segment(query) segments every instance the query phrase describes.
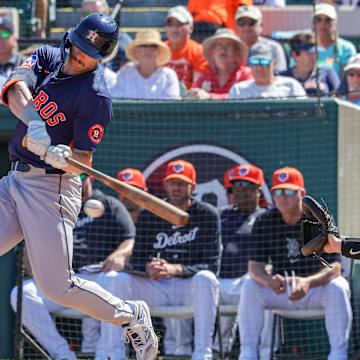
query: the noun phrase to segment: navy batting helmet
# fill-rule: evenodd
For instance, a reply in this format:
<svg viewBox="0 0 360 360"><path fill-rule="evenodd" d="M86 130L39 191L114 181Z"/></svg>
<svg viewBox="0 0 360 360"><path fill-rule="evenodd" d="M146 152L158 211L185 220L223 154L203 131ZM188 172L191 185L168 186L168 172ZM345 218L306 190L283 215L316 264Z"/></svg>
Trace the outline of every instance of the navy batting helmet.
<svg viewBox="0 0 360 360"><path fill-rule="evenodd" d="M96 59L102 59L111 54L115 47L118 39L118 25L113 18L103 13L93 13L82 19L80 23L70 31L69 38L70 42L80 49L83 52L89 56Z"/></svg>

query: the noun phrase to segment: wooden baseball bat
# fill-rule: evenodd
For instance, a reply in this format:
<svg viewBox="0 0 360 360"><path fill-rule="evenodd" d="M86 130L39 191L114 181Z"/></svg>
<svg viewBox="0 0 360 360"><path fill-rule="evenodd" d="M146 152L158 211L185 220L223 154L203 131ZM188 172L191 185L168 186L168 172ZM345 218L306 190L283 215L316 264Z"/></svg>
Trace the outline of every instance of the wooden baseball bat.
<svg viewBox="0 0 360 360"><path fill-rule="evenodd" d="M118 193L129 199L138 205L144 208L167 221L178 226L184 226L187 222L189 218L189 214L169 203L134 186L127 184L86 165L70 157L67 159L68 163L85 173L106 185Z"/></svg>
<svg viewBox="0 0 360 360"><path fill-rule="evenodd" d="M127 184L86 165L70 157L67 160L69 164L106 185L118 193L129 199L135 203L167 221L178 226L184 226L187 222L189 218L189 214L169 203L134 186ZM22 140L22 145L26 148L26 136Z"/></svg>

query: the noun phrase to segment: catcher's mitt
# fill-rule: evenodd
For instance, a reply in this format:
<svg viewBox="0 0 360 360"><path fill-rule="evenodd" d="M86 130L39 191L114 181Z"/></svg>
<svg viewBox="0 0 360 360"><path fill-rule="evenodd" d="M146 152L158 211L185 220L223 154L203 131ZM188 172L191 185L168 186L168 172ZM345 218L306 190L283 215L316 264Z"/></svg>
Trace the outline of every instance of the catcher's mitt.
<svg viewBox="0 0 360 360"><path fill-rule="evenodd" d="M323 251L324 246L328 240L328 234L332 234L338 237L340 236L334 219L329 211L318 203L315 199L307 195L302 199L303 211L304 217L302 221L303 245L301 251L304 256L312 255L318 258L325 265L330 266L323 258L319 256Z"/></svg>

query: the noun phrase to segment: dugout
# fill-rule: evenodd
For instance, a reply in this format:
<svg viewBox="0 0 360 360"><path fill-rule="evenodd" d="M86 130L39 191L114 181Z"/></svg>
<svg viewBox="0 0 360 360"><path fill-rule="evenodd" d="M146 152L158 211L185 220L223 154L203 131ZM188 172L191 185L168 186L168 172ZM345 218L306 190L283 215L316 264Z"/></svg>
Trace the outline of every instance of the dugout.
<svg viewBox="0 0 360 360"><path fill-rule="evenodd" d="M271 202L269 191L273 170L288 165L300 169L304 175L307 192L316 197L322 196L338 220L340 231L345 234L360 237L359 213L360 195L358 189L360 185L360 143L360 107L333 99L307 99L303 100L205 101L113 101L114 119L107 128L94 156L94 167L114 177L119 170L129 167L141 169L148 181L148 190L162 197L162 181L166 162L179 158L194 162L198 175L197 197L219 206L225 205L226 198L222 183L223 172L235 163L250 162L263 168L267 186L263 196ZM9 304L9 293L14 283L14 257L12 252L0 259L0 274L4 288L0 295L1 316L0 337L1 358L12 356L11 340L12 336L13 316ZM1 175L5 175L9 167L7 156L7 143L16 123L8 108L0 106L0 165ZM354 281L353 298L354 321L350 353L359 349L360 291L358 278L358 286ZM108 193L113 193L99 182L94 184ZM326 335L322 330L323 346L326 352L327 340Z"/></svg>

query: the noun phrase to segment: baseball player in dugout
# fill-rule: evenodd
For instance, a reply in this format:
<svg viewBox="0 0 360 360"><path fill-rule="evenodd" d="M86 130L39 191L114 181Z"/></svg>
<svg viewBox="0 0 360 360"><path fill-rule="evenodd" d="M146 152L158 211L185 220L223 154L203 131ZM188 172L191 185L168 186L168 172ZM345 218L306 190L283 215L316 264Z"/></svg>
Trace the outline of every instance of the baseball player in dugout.
<svg viewBox="0 0 360 360"><path fill-rule="evenodd" d="M102 13L95 13L86 17L63 38L60 48L45 46L38 49L21 65L14 70L2 90L2 100L19 120L9 146L11 172L0 180L0 227L3 231L0 236L0 255L6 253L24 238L26 243L34 278L42 294L60 305L77 309L99 320L123 327L126 339L130 339L139 359L154 359L158 351L158 340L153 329L149 309L145 302L135 301L124 301L114 296L94 282L85 280L74 275L72 267L73 229L81 208L81 182L78 169L68 164L67 159L72 158L90 166L96 146L101 140L105 127L111 119L112 113L111 99L105 85L99 61L111 53L117 42L118 25L112 18ZM22 141L26 135L26 144Z"/></svg>
<svg viewBox="0 0 360 360"><path fill-rule="evenodd" d="M142 190L147 192L148 191L145 179L142 174L140 170L130 168L126 168L117 174L117 179ZM122 195L118 193L118 197L130 214L135 225L137 221L139 214L142 209L141 207L133 202Z"/></svg>
<svg viewBox="0 0 360 360"><path fill-rule="evenodd" d="M219 213L212 205L195 200L191 195L196 187L196 172L194 167L191 163L181 160L176 160L168 163L163 183L169 202L174 205L188 212L190 216L189 222L183 227L174 226L145 210L140 212L136 225L137 234L133 252L130 260L133 270L128 272L110 272L105 275L110 278L106 283L106 288L125 299L139 298L145 300L150 306L161 305L177 305L194 306L194 348L191 356L191 360L203 360L212 358L212 352L211 348L218 300L218 281L216 277L220 266L221 246ZM113 360L125 359L123 346L120 342L121 329L106 323L101 323L101 334L95 359L105 359L109 357ZM165 348L165 353L178 355L176 345L172 349Z"/></svg>
<svg viewBox="0 0 360 360"><path fill-rule="evenodd" d="M273 175L273 185L271 189L275 206L257 218L252 231L254 244L253 253L249 258L249 270L250 278L245 280L243 284L238 310L239 322L241 330L241 352L238 360L253 360L258 359L258 346L260 334L263 325L264 309L283 309L287 310L316 309L323 309L325 313L325 323L331 349L327 360L343 360L348 359L347 353L352 322L352 314L349 285L346 279L340 275L341 269L340 256L336 254L327 254L326 259L332 267L323 267L316 258L302 256L300 250L302 242L302 230L301 225L303 214L302 199L305 194L305 189L303 175L297 168L285 167L275 171ZM273 268L271 275L265 271L265 265L271 260ZM343 309L335 312L334 309Z"/></svg>
<svg viewBox="0 0 360 360"><path fill-rule="evenodd" d="M77 275L83 279L95 281L101 285L103 272L111 270L122 271L129 257L130 257L135 237L135 227L127 210L116 198L104 194L96 188L93 192L91 178L85 174L79 174L82 181L82 199L83 205L73 231L74 246L73 268ZM23 299L22 304L23 322L26 327L54 359L76 359L75 353L71 351L67 342L59 333L50 313L66 308L43 296L33 278L25 282L23 286ZM84 318L82 326L83 340L81 346L81 353L91 353L95 351L95 345L98 339L99 327L98 321L92 318ZM86 202L90 199L95 199L103 205L103 215L98 214L94 217L87 214ZM16 312L17 294L16 286L11 293L11 304Z"/></svg>

